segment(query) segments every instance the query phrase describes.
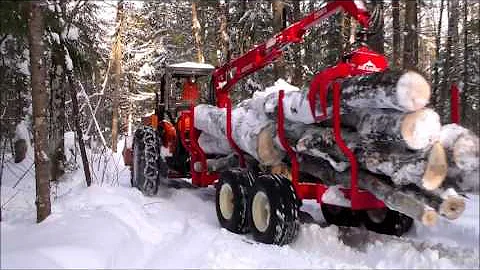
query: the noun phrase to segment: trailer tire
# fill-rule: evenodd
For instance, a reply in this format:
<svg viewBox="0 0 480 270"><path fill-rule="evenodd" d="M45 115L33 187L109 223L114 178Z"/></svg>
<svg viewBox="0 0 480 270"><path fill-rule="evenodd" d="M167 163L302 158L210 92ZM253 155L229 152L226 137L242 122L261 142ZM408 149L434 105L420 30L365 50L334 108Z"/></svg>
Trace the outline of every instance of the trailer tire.
<svg viewBox="0 0 480 270"><path fill-rule="evenodd" d="M133 145L133 167L131 181L132 186L138 188L144 195L151 196L157 193L159 184L162 178L166 178L168 171L165 161L160 154L160 150L161 140L154 129L150 127L144 127L135 131L135 135Z"/></svg>
<svg viewBox="0 0 480 270"><path fill-rule="evenodd" d="M218 220L221 226L234 233L243 234L248 232L247 204L248 200L248 191L250 187L245 175L239 171L227 171L222 172L216 185L216 212Z"/></svg>
<svg viewBox="0 0 480 270"><path fill-rule="evenodd" d="M374 218L369 211L366 211L364 222L365 227L369 230L382 234L401 236L402 235L409 231L413 224L413 219L401 213L387 208L384 216L380 219L377 217Z"/></svg>
<svg viewBox="0 0 480 270"><path fill-rule="evenodd" d="M322 213L324 218L327 223L337 225L337 226L356 227L360 226L362 221L362 213L359 211L354 211L350 208L329 204L322 203L321 206Z"/></svg>
<svg viewBox="0 0 480 270"><path fill-rule="evenodd" d="M249 211L250 229L256 241L268 244L284 245L292 242L298 234L299 227L298 214L298 201L294 190L289 179L282 176L276 175L263 175L257 178L250 193L249 204Z"/></svg>

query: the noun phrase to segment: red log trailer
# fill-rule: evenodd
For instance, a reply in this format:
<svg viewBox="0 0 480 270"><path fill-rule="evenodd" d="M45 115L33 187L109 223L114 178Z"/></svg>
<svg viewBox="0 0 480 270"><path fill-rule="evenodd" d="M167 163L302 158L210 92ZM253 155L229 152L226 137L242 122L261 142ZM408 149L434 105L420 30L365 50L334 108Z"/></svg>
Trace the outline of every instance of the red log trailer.
<svg viewBox="0 0 480 270"><path fill-rule="evenodd" d="M335 140L350 161L351 185L349 189L342 189L345 197L351 201L351 208L330 205L322 203L322 196L329 187L300 177L297 155L285 138L284 123L285 119L282 106L283 92L280 93L277 120L277 130L282 146L286 149L291 166L291 179L259 170L233 141L231 117L232 107L229 91L239 80L268 65L281 56L289 44L302 42L302 37L309 28L338 11L344 11L353 17L364 27L364 36L371 21L368 13L362 1L332 1L295 23L265 42L257 45L245 54L216 69L212 66L201 64L180 64L167 66L158 95L155 113L150 118L149 125L136 130L133 142L133 151L124 151L125 161L132 169L132 185L138 188L147 195L154 195L165 179L182 178L191 178L192 184L197 187L216 186L216 207L218 220L221 226L235 233L252 233L256 241L281 245L291 242L295 237L298 230L299 208L303 200L313 199L320 203L326 221L337 225L358 225L363 219L370 230L400 235L408 231L413 222L411 218L387 208L384 203L368 192L359 189L357 184L358 168L355 156L342 140L340 129L340 111L341 93L340 84L335 81L346 77L384 71L388 66L387 58L362 45L352 51L339 63L318 73L312 80L308 94L311 110L315 118L320 121L326 117L327 95L330 88L333 92L333 113ZM237 164L221 172L207 170L207 156L198 144L200 131L194 128L194 103L180 101L178 81L187 78L199 79L211 75L209 94L202 102L226 108L227 114L226 128L227 138L238 159ZM317 102L321 105L323 115L314 115Z"/></svg>

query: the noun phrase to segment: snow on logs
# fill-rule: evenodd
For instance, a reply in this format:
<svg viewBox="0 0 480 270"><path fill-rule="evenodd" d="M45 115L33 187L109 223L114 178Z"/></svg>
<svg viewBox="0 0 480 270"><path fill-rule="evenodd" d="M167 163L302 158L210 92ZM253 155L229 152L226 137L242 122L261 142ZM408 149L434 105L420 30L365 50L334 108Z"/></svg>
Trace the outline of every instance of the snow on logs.
<svg viewBox="0 0 480 270"><path fill-rule="evenodd" d="M465 207L464 199L455 192L446 192L445 179L453 183L459 179L465 184L453 187L478 186L478 179L472 182L470 175L478 175L478 137L466 129L457 125L441 126L439 115L433 110L425 107L429 101L431 90L426 80L416 72L389 71L365 76L353 77L341 81L342 91L341 111L342 115L342 137L355 154L361 170L360 187L369 191L383 201L391 208L418 220L426 225L434 225L438 215L451 219L459 218ZM289 162L276 134L276 116L278 109L278 92L284 89L285 95L283 100L286 136L291 145L301 158L301 170L325 184L349 186L350 182L348 170L349 163L335 141L331 125L331 108L327 108L327 120L316 124L311 113L306 93L280 79L274 85L254 94L253 98L245 100L235 106L232 111L232 138L239 148L260 163L276 172L280 167L287 176L292 176L288 171ZM202 131L198 142L207 154L229 155L228 162L221 160L209 160L207 165L210 169L227 167L236 162L232 157L233 152L226 137L226 110L208 105L198 105L195 109L195 127ZM202 169L200 164L195 164L196 171ZM316 107L318 116L322 108Z"/></svg>

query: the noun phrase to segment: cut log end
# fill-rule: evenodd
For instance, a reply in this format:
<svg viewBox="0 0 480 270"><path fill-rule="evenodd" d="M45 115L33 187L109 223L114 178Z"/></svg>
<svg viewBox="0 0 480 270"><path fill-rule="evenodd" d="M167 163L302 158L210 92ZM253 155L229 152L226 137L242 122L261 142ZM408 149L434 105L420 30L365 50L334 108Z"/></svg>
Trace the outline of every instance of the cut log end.
<svg viewBox="0 0 480 270"><path fill-rule="evenodd" d="M284 153L276 148L272 133L272 128L274 128L270 125L266 127L259 133L257 143L258 143L257 148L257 152L259 160L263 165L276 165L280 164L282 159L283 159Z"/></svg>
<svg viewBox="0 0 480 270"><path fill-rule="evenodd" d="M440 214L448 219L453 220L459 218L464 211L465 209L465 202L463 198L459 196L448 196L442 203L439 210Z"/></svg>
<svg viewBox="0 0 480 270"><path fill-rule="evenodd" d="M426 209L423 214L421 218L421 221L423 225L431 227L432 226L436 225L438 219L438 215L435 210L431 209Z"/></svg>
<svg viewBox="0 0 480 270"><path fill-rule="evenodd" d="M445 148L440 144L442 143L439 142L435 143L430 152L428 157L426 169L422 179L423 183L423 187L428 190L433 190L437 188L442 184L445 179L447 175L448 169L448 165Z"/></svg>
<svg viewBox="0 0 480 270"><path fill-rule="evenodd" d="M462 135L458 138L454 144L453 149L453 158L455 163L461 170L468 171L473 171L479 168L479 138L470 132L469 132Z"/></svg>
<svg viewBox="0 0 480 270"><path fill-rule="evenodd" d="M415 111L425 107L428 103L431 95L431 88L430 86L424 77L417 73L412 71L408 71L400 77L396 85L397 89L397 98L400 105L404 108L409 111Z"/></svg>
<svg viewBox="0 0 480 270"><path fill-rule="evenodd" d="M438 140L441 128L440 118L438 114L431 109L426 108L409 114L405 115L401 125L401 131L402 137L405 141L408 147L412 149L417 150L423 149L430 145L435 141Z"/></svg>

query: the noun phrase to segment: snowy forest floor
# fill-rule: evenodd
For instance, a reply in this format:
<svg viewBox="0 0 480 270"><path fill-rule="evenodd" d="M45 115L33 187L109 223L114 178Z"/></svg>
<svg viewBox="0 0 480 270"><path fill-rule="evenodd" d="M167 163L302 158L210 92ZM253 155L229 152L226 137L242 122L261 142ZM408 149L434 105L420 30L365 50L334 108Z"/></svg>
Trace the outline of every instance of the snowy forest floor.
<svg viewBox="0 0 480 270"><path fill-rule="evenodd" d="M81 168L65 175L63 180L52 190L52 214L42 223L36 225L34 169L30 167L33 161L31 153L24 161L16 165L7 154L1 187L2 220L1 225L1 268L169 268L311 268L402 268L460 268L479 269L479 194L469 194L466 210L461 218L452 222L442 219L434 228L428 228L416 223L411 231L403 237L386 236L370 232L362 228L342 228L325 224L318 205L314 201L304 203L303 210L308 211L315 218L315 222L301 225L299 236L292 244L282 247L257 243L248 235L235 235L220 227L215 214L215 188L195 189L163 189L155 197L145 197L136 189L130 187L130 171L122 165L121 154L101 153L90 155L95 182L87 189ZM27 170L22 180L17 182Z"/></svg>

